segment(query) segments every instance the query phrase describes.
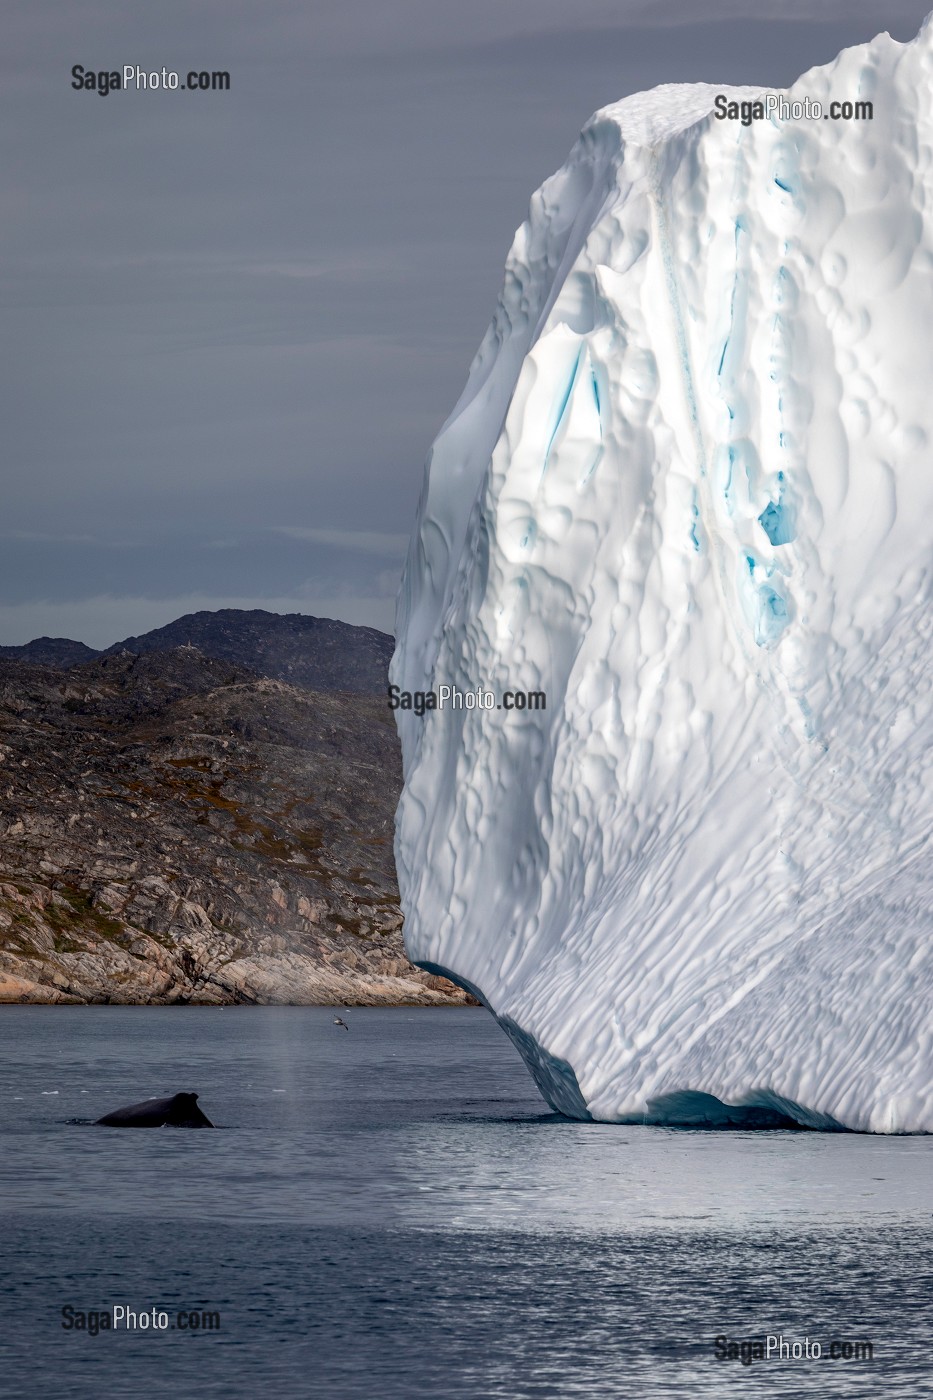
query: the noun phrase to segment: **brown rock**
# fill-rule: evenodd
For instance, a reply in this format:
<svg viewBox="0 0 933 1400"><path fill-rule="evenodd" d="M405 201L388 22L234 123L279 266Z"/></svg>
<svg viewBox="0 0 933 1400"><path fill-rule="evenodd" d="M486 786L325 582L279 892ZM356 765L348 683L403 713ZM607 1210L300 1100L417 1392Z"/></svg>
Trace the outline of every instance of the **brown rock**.
<svg viewBox="0 0 933 1400"><path fill-rule="evenodd" d="M173 652L109 655L62 672L19 660L0 660L0 1001L253 1002L348 1004L464 1004L462 991L413 967L405 958L392 852L394 810L402 783L395 727L382 696L310 692L183 647Z"/></svg>

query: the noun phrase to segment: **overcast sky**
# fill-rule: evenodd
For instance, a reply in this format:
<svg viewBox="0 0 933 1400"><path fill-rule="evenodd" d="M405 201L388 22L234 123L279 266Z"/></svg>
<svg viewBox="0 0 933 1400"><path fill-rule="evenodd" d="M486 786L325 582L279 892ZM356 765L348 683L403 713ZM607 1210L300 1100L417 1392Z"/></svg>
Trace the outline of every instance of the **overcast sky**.
<svg viewBox="0 0 933 1400"><path fill-rule="evenodd" d="M695 80L787 86L805 69L886 28L899 40L913 37L930 3L776 0L762 20L760 0L614 0L212 0L127 5L123 0L6 0L0 60L3 507L0 516L0 643L19 643L39 634L68 635L100 647L200 607L260 607L338 617L391 630L398 577L430 442L455 401L493 309L506 253L533 190L564 159L584 121L598 106L661 82ZM229 70L230 92L94 92L72 90L71 67Z"/></svg>

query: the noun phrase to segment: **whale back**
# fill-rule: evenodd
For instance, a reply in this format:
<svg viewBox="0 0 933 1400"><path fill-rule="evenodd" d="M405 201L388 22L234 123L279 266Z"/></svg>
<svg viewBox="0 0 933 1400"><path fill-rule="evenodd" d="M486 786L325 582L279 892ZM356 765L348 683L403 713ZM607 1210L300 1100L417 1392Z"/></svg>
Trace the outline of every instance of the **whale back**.
<svg viewBox="0 0 933 1400"><path fill-rule="evenodd" d="M198 1106L196 1093L183 1093L164 1098L151 1099L115 1110L96 1121L97 1125L117 1127L154 1127L169 1126L191 1128L210 1127L214 1126Z"/></svg>

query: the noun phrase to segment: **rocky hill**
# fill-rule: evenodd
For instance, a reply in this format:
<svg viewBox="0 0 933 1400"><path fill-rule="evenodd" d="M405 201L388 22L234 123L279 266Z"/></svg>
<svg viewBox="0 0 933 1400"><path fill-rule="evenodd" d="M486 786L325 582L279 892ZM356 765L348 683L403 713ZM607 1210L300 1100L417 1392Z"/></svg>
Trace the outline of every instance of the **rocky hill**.
<svg viewBox="0 0 933 1400"><path fill-rule="evenodd" d="M308 689L385 695L388 665L394 648L393 637L378 630L300 614L276 614L261 610L225 609L188 614L167 625L138 636L130 636L100 652L71 639L42 637L19 646L0 646L0 659L20 660L66 669L100 656L128 651L135 654L168 651L178 647L195 646L203 655L246 667L260 675L271 677Z"/></svg>
<svg viewBox="0 0 933 1400"><path fill-rule="evenodd" d="M346 691L385 696L388 666L395 645L392 637L378 630L300 614L276 614L261 610L224 610L190 613L164 627L123 640L107 649L108 654L127 650L140 655L192 644L207 656L245 666L259 674L317 691Z"/></svg>
<svg viewBox="0 0 933 1400"><path fill-rule="evenodd" d="M20 646L0 646L0 658L29 661L39 665L67 668L92 659L100 653L83 643L64 638L40 637Z"/></svg>
<svg viewBox="0 0 933 1400"><path fill-rule="evenodd" d="M0 1000L148 1002L453 1003L465 1000L459 990L410 966L404 955L392 850L394 811L401 783L397 738L381 685L377 694L303 689L187 646L165 651L114 652L65 670L18 659L0 659Z"/></svg>

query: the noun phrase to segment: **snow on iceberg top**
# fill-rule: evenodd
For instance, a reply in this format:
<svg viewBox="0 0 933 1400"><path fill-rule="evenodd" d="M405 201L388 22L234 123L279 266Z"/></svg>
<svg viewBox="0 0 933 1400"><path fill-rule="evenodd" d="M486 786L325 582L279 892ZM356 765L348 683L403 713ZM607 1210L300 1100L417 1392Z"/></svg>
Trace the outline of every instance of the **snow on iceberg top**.
<svg viewBox="0 0 933 1400"><path fill-rule="evenodd" d="M716 96L723 93L729 101L753 100L768 91L795 95L807 88L811 81L832 73L845 54L855 50L845 50L831 63L808 70L788 89L703 83L661 84L652 89L633 94L597 110L586 124L584 131L605 121L616 123L625 143L635 145L655 145L679 134L712 113ZM892 45L903 50L907 47L884 32L876 36L869 47L878 48ZM923 23L914 44L923 38L933 39L933 10Z"/></svg>
<svg viewBox="0 0 933 1400"><path fill-rule="evenodd" d="M615 122L625 143L636 145L654 145L679 134L711 113L716 95L723 93L730 100L740 101L756 98L765 90L759 87L696 83L692 84L661 84L652 89L634 94L599 109L586 125L583 132L606 121Z"/></svg>

